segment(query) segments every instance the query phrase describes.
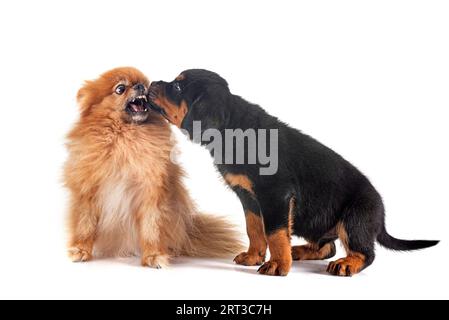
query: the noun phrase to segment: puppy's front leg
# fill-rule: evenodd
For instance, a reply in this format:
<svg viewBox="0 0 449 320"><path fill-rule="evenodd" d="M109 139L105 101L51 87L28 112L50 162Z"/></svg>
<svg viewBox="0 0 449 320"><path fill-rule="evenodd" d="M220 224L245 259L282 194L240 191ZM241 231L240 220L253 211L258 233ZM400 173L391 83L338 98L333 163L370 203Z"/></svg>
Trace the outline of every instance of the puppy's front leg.
<svg viewBox="0 0 449 320"><path fill-rule="evenodd" d="M247 232L249 239L250 243L248 251L240 254L233 261L238 264L247 266L262 265L264 262L267 249L267 241L265 237L264 225L263 224L262 217L248 210L245 212Z"/></svg>
<svg viewBox="0 0 449 320"><path fill-rule="evenodd" d="M167 243L164 243L163 236L161 232L161 219L163 212L158 209L147 207L147 209L141 209L138 215L138 223L139 235L141 250L141 260L142 266L159 269L168 266L169 262L168 248L166 247Z"/></svg>
<svg viewBox="0 0 449 320"><path fill-rule="evenodd" d="M291 250L290 237L287 228L280 228L267 236L269 246L270 254L271 255L270 260L260 267L258 271L259 273L264 275L281 276L286 276L289 272L291 268L292 263Z"/></svg>
<svg viewBox="0 0 449 320"><path fill-rule="evenodd" d="M263 214L263 218L266 236L270 252L270 260L260 267L258 272L263 275L282 276L286 276L289 272L292 265L291 236L291 217L293 201L288 202L280 196L272 196L266 195L261 202L261 207Z"/></svg>

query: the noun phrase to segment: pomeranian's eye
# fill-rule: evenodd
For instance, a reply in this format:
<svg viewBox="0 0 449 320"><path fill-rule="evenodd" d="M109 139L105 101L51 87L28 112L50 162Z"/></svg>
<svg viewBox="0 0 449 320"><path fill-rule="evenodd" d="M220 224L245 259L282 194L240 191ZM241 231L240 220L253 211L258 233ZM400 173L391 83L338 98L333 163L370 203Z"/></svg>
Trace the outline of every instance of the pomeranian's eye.
<svg viewBox="0 0 449 320"><path fill-rule="evenodd" d="M115 93L119 95L120 95L124 94L126 90L126 86L124 85L118 85L115 90Z"/></svg>
<svg viewBox="0 0 449 320"><path fill-rule="evenodd" d="M174 90L178 92L178 93L182 91L181 87L179 82L175 82L173 85Z"/></svg>

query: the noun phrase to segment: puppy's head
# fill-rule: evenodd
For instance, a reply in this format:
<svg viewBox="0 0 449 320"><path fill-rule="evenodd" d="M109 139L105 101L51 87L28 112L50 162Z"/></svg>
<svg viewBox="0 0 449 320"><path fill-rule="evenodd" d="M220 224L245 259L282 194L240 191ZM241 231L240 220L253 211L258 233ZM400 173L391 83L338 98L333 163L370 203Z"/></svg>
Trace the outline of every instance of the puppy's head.
<svg viewBox="0 0 449 320"><path fill-rule="evenodd" d="M149 92L149 99L153 107L157 109L170 122L181 128L190 130L193 121L202 121L202 129L213 128L219 129L225 125L226 121L226 109L230 93L227 82L216 73L210 71L198 69L193 69L182 72L176 79L171 82L167 82L161 81L152 83Z"/></svg>
<svg viewBox="0 0 449 320"><path fill-rule="evenodd" d="M148 119L150 110L146 95L149 87L149 80L137 69L127 67L114 69L105 73L95 80L86 82L84 86L79 91L77 97L82 117L87 117L93 114L100 116L106 116L113 119L119 118L126 122L139 124L144 122Z"/></svg>

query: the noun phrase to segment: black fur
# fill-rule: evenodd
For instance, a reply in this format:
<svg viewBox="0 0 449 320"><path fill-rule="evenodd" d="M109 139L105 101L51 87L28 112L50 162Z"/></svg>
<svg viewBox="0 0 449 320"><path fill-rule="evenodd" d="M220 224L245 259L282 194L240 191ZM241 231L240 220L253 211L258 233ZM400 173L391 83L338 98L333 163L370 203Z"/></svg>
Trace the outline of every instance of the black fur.
<svg viewBox="0 0 449 320"><path fill-rule="evenodd" d="M259 176L260 163L253 165L217 165L218 169L224 177L228 173L248 176L253 183L255 196L238 187L234 188L245 209L249 208L263 217L266 234L269 235L282 228L288 228L289 202L294 197L296 204L293 214L293 234L322 246L337 239L336 227L339 222L343 225L348 237L348 251L362 254L366 257L365 268L374 261L374 244L376 240L383 246L395 250L411 250L420 249L436 245L439 241L409 241L396 239L389 235L385 229L384 206L380 195L366 177L355 167L335 152L312 138L289 126L270 115L257 105L252 104L231 93L225 80L215 73L205 70L189 70L182 73L184 79L166 83L161 81L153 84L153 91L162 90L168 99L178 105L184 100L189 108L180 127L189 131L192 137L192 121L201 121L203 131L209 128L214 128L223 132L226 129L279 129L279 171L273 176ZM181 86L180 93L172 89L175 82Z"/></svg>

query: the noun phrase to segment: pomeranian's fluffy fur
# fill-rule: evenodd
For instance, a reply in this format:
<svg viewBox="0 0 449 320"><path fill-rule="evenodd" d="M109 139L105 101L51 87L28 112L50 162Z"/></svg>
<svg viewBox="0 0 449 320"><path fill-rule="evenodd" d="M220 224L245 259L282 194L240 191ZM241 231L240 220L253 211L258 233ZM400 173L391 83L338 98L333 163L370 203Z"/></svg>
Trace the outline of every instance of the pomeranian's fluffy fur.
<svg viewBox="0 0 449 320"><path fill-rule="evenodd" d="M103 74L96 80L87 82L78 92L78 101L80 108L80 118L68 136L69 159L65 165L64 183L70 191L69 234L69 255L73 262L82 262L90 260L94 257L139 255L143 266L158 268L168 265L170 257L181 255L211 257L224 257L238 252L241 248L237 233L230 224L221 218L198 213L182 182L183 170L169 158L174 145L169 126L161 116L148 108L145 96L150 82L141 72L133 68L118 68Z"/></svg>

